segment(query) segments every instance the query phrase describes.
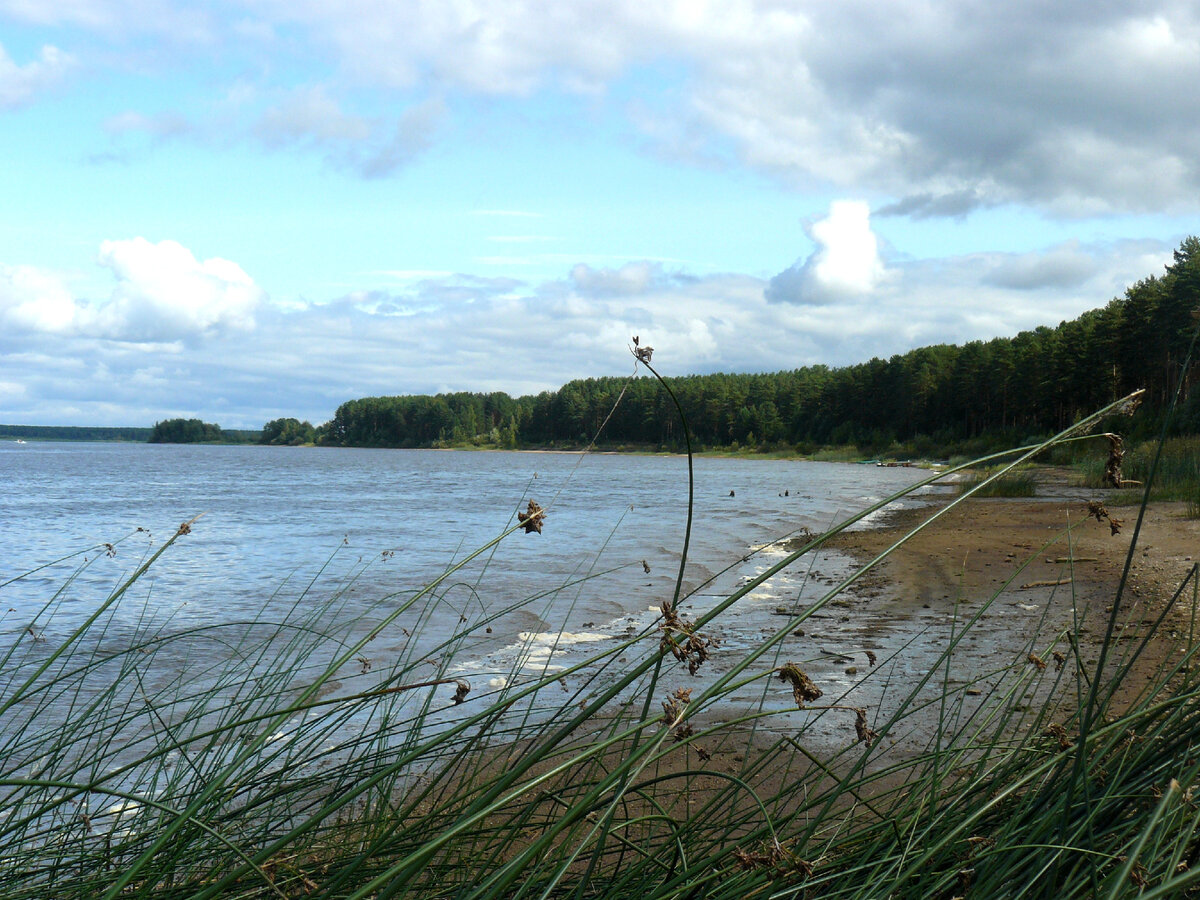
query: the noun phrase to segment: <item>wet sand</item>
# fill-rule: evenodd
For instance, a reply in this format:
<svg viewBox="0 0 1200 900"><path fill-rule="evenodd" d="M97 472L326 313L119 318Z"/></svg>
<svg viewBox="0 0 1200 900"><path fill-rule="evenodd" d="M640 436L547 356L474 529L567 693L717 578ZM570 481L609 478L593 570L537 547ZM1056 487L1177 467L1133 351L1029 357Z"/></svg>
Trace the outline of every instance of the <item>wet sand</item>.
<svg viewBox="0 0 1200 900"><path fill-rule="evenodd" d="M1077 487L1066 470L1039 469L1038 497L1028 499L970 498L936 517L790 638L784 653L802 666L825 695L812 706L829 703L866 708L872 727L880 727L933 666L938 670L922 692L928 701L948 688L963 720L1016 670L1035 676L1032 653L1054 674L1060 653L1069 663L1073 652L1067 633L1078 633L1080 668L1093 673L1138 517L1138 507L1110 507L1109 514L1121 523L1120 534L1088 514L1088 501L1106 502L1111 492ZM1118 617L1117 639L1105 670L1111 672L1149 634L1151 638L1114 697L1114 712L1137 695L1163 664L1171 665L1193 629L1192 586L1174 605L1169 601L1200 556L1200 521L1185 518L1183 503L1154 503L1147 509L1132 560L1129 581ZM741 773L758 748L791 738L826 760L855 741L852 714L794 711L775 716L747 743L712 747L713 759L698 767ZM839 535L830 546L864 565L955 499L948 495L925 507L892 513L881 528ZM874 752L881 767L925 751L942 712L936 700L923 712L910 713ZM1067 696L1055 719L1065 717L1073 703L1069 680L1055 689L1054 678L1029 678L1017 703L1033 710ZM767 796L776 793L795 773L772 768L753 780ZM965 633L948 663L940 654L975 615L979 620ZM798 754L792 764L803 770L807 765ZM683 755L674 765L698 764ZM784 684L774 692L790 695Z"/></svg>
<svg viewBox="0 0 1200 900"><path fill-rule="evenodd" d="M1066 470L1044 469L1039 471L1038 497L1026 499L969 498L943 514L896 549L854 589L878 618L939 617L956 608L962 618L991 597L984 643L1001 655L994 661L1002 664L1038 630L1070 628L1076 614L1081 615L1081 650L1086 660L1095 657L1107 626L1107 619L1133 539L1139 508L1111 506L1107 511L1121 526L1115 535L1107 520L1099 521L1088 513L1089 500L1105 504L1113 492L1077 487ZM1141 633L1159 617L1200 554L1200 521L1184 517L1184 503L1153 503L1147 508L1134 552L1120 620L1127 629ZM862 562L874 557L930 516L930 510L909 510L896 514L883 529L840 535L835 545ZM1173 637L1190 627L1191 605L1182 600L1167 615L1160 630L1159 652L1176 647ZM887 634L888 623L876 620L872 630Z"/></svg>
<svg viewBox="0 0 1200 900"><path fill-rule="evenodd" d="M1039 469L1039 495L1031 499L969 499L947 510L953 496L938 497L930 506L893 513L879 529L838 535L832 548L862 564L870 560L941 510L945 510L857 583L790 634L777 661L796 661L824 693L814 707L826 704L865 708L872 728L880 728L932 669L935 675L921 691L932 703L923 711L911 712L873 748L869 770L879 771L925 751L946 709L936 700L947 690L958 722L969 718L973 709L994 699L1036 711L1067 696L1050 721L1062 721L1072 707L1072 678L1055 679L1057 652L1072 666L1068 632L1077 633L1080 669L1093 672L1133 535L1138 508L1112 506L1108 513L1122 523L1118 534L1088 514L1088 501L1107 502L1110 493L1076 487L1067 471ZM726 774L735 774L763 797L780 798L781 809L835 783L831 776L853 764L859 755L852 712L790 709L791 689L774 678L766 682L767 706L780 710L752 733L740 725L678 745L634 779L662 779L656 807L678 817L695 813L727 787ZM1155 504L1148 508L1134 553L1110 669L1163 619L1113 703L1118 708L1141 689L1161 663L1171 663L1188 640L1192 622L1191 590L1168 610L1170 599L1200 556L1200 521L1185 519L1183 504ZM697 733L733 715L737 710L722 707L695 719ZM873 785L872 793L898 787L910 776L902 766ZM600 765L609 770L624 749L613 746ZM718 650L701 671L721 670L723 653ZM589 782L580 769L571 771L563 784ZM834 760L823 777L808 760ZM758 622L777 627L783 620L764 611ZM962 637L948 661L941 657L949 642ZM999 699L1015 682L1019 692L1008 702ZM664 679L664 689L689 682L681 678ZM1030 653L1047 665L1042 679ZM492 763L502 767L511 755L499 754ZM975 616L978 621L963 635L964 624ZM748 822L757 815L747 800Z"/></svg>

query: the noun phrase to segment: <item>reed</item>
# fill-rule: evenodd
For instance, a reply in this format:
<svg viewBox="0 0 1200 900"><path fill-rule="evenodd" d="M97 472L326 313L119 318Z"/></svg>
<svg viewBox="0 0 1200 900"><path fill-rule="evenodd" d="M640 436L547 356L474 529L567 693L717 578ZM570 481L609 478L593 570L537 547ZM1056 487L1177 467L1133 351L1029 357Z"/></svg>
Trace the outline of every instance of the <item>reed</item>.
<svg viewBox="0 0 1200 900"><path fill-rule="evenodd" d="M989 480L991 472L972 472L960 484L961 491L973 491L976 496L986 498L1026 498L1036 496L1038 484L1036 473L1033 469L1027 467L1009 471L994 480Z"/></svg>
<svg viewBox="0 0 1200 900"><path fill-rule="evenodd" d="M144 562L104 598L81 596L83 579L69 578L0 659L0 896L5 898L428 897L496 898L995 897L1166 897L1194 892L1200 875L1200 809L1192 792L1200 769L1200 683L1191 626L1173 654L1148 654L1162 621L1126 623L1120 584L1100 659L1082 659L1080 630L1039 634L1006 665L955 684L951 666L1000 596L984 597L954 628L933 665L914 680L900 679L904 650L870 663L886 701L867 709L825 694L782 649L785 639L832 604L887 554L869 562L710 676L711 633L733 605L781 569L798 565L851 523L946 475L993 466L949 505L1022 478L1022 464L1112 413L1116 404L1052 439L938 473L820 535L790 542L791 553L692 621L682 614L682 573L655 626L615 642L565 672L460 674L452 663L472 635L526 604L566 603L595 571L500 609L473 613L433 650L380 660L371 642L390 629L433 621L485 579L490 548L529 528L536 510L424 586L386 596L356 615L344 600L362 570L350 570L341 589L321 598L302 592L285 616L174 630L148 617L132 627L115 616L165 553L186 552L187 525L158 548L145 543ZM96 607L84 626L60 635L54 623L63 604L81 602ZM1196 610L1195 567L1175 593L1174 604ZM1072 540L1069 527L1030 556ZM766 727L800 711L787 730ZM939 509L891 549L945 513ZM759 703L734 700L757 688ZM839 740L816 740L831 725Z"/></svg>
<svg viewBox="0 0 1200 900"><path fill-rule="evenodd" d="M1131 486L1117 493L1116 498L1109 501L1115 505L1140 503L1144 497L1141 486L1148 482L1157 455L1158 462L1149 499L1160 501L1186 501L1192 518L1200 511L1200 436L1178 436L1159 441L1147 441L1136 444L1125 452L1123 463L1124 478ZM1091 454L1079 464L1085 486L1096 488L1109 486L1104 481L1105 464L1103 458Z"/></svg>

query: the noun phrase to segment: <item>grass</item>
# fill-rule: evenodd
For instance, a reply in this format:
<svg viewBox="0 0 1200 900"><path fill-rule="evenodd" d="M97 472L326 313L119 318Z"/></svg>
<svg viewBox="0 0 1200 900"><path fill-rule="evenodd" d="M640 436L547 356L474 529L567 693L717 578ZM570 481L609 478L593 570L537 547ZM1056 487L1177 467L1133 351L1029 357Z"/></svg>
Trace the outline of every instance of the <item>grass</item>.
<svg viewBox="0 0 1200 900"><path fill-rule="evenodd" d="M1124 455L1122 469L1124 480L1133 483L1130 487L1116 492L1109 502L1113 505L1129 505L1141 502L1144 492L1140 486L1147 482L1157 454L1158 462L1149 498L1158 501L1186 501L1189 517L1200 517L1200 436L1171 437L1162 441L1146 441L1127 449ZM1105 464L1103 459L1094 456L1085 459L1079 466L1085 486L1096 488L1107 486L1104 479Z"/></svg>
<svg viewBox="0 0 1200 900"><path fill-rule="evenodd" d="M1031 468L1021 468L1008 471L993 480L990 476L996 473L987 471L971 473L964 481L960 482L960 491L974 491L976 496L998 498L1026 498L1036 496L1038 483L1036 474Z"/></svg>
<svg viewBox="0 0 1200 900"><path fill-rule="evenodd" d="M146 554L128 579L102 598L79 596L83 579L71 578L17 634L0 662L0 898L430 897L493 898L998 897L1180 897L1200 891L1200 808L1192 794L1200 769L1200 680L1190 622L1174 653L1150 654L1160 621L1127 623L1119 586L1098 660L1085 656L1082 630L1041 634L1006 665L959 685L950 676L953 662L995 607L998 591L957 625L932 666L907 681L895 676L904 650L873 668L887 701L869 710L814 693L800 662L781 656L784 639L835 603L874 560L705 678L710 655L727 652L708 639L729 609L779 571L798 564L854 519L804 543L692 622L680 615L682 576L655 626L609 645L571 670L522 681L516 668L493 689L452 669L467 636L520 606L574 593L581 583L548 586L545 593L464 621L439 647L368 667L363 661L374 638L403 621L431 622L462 583L485 577L488 551L523 526L519 523L418 589L385 596L356 616L343 600L354 579L328 597L301 596L285 617L172 631L149 620L130 631L115 614L166 553L180 552L187 528ZM994 468L952 503L1021 478L1020 465L1075 432L967 465ZM789 710L770 698L789 687L805 716L785 730L764 728ZM85 624L68 634L55 627L64 606L82 602L95 607ZM1175 594L1178 606L1197 608L1195 568ZM732 696L757 687L763 700L747 707ZM828 726L838 741L815 739Z"/></svg>

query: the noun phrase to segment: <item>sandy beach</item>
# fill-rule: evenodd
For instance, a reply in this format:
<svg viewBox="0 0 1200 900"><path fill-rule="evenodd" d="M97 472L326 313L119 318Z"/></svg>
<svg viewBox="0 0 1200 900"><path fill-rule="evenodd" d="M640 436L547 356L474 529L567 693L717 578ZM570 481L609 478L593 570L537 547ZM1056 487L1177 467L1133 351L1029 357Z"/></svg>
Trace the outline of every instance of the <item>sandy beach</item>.
<svg viewBox="0 0 1200 900"><path fill-rule="evenodd" d="M1047 468L1038 471L1038 497L1026 499L970 498L945 511L890 554L854 588L873 618L872 630L888 632L886 620L942 616L957 606L961 617L989 601L988 643L1007 658L1032 634L1030 625L1069 627L1072 613L1086 613L1081 633L1095 640L1082 648L1093 653L1107 623L1094 614L1110 609L1134 536L1139 507L1107 507L1110 519L1099 520L1089 513L1089 502L1104 504L1112 492L1075 486L1071 472ZM1159 616L1200 555L1200 521L1184 517L1184 503L1151 503L1146 510L1134 550L1124 603L1126 626L1148 625ZM932 516L928 508L895 513L883 529L841 534L834 545L865 563ZM1186 628L1192 606L1181 601L1164 622L1164 634Z"/></svg>
<svg viewBox="0 0 1200 900"><path fill-rule="evenodd" d="M828 704L867 709L871 727L881 729L924 676L935 674L919 693L930 705L907 713L874 753L881 768L925 752L944 712L938 701L946 688L961 722L994 693L1012 688L1011 674L1028 675L1016 708L1038 709L1067 700L1055 718L1068 715L1074 679L1038 678L1036 658L1053 677L1061 666L1072 672L1076 651L1067 635L1078 634L1078 670L1093 674L1135 529L1138 507L1109 507L1120 532L1089 514L1089 501L1104 503L1112 492L1079 487L1068 470L1038 469L1038 496L1029 499L969 498L947 509L954 496L945 496L924 507L893 512L880 528L837 535L830 547L864 565L924 522L929 522L854 584L850 591L807 620L786 643L786 658L799 662L824 694L812 707ZM1200 556L1200 521L1186 518L1183 503L1153 503L1147 508L1133 555L1128 586L1117 618L1119 631L1105 670L1111 674L1148 634L1152 636L1123 681L1110 712L1119 710L1141 691L1160 666L1173 664L1188 642L1193 610L1193 583L1173 605L1169 602ZM851 713L798 711L789 712L775 714L747 744L730 734L706 747L713 759L704 762L680 750L655 767L659 773L685 768L745 774L755 747L791 740L827 760L856 741ZM808 767L799 753L784 765L755 768L749 780L771 795ZM722 783L695 776L682 803L694 804ZM790 689L774 680L780 703L790 702ZM942 655L952 640L957 642L948 660Z"/></svg>

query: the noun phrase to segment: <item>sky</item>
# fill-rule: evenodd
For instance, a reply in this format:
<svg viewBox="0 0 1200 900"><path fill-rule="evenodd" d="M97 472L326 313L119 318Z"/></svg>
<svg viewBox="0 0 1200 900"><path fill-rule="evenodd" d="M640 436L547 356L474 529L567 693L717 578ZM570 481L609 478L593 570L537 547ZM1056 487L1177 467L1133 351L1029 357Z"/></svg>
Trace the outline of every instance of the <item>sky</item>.
<svg viewBox="0 0 1200 900"><path fill-rule="evenodd" d="M1165 0L1009 0L715 0L342 0L0 0L0 423L145 426L180 415L245 429L285 415L324 423L342 402L363 396L468 391L542 392L574 379L632 373L631 336L655 348L655 368L668 375L848 365L922 346L1011 335L1101 306L1165 265L1182 239L1200 230L1200 4Z"/></svg>

